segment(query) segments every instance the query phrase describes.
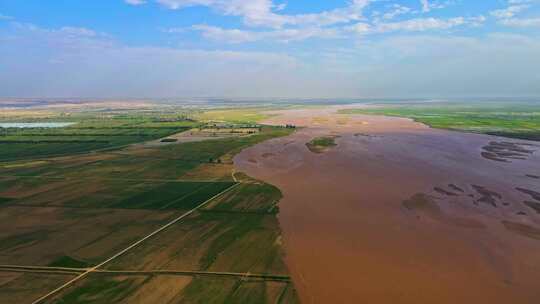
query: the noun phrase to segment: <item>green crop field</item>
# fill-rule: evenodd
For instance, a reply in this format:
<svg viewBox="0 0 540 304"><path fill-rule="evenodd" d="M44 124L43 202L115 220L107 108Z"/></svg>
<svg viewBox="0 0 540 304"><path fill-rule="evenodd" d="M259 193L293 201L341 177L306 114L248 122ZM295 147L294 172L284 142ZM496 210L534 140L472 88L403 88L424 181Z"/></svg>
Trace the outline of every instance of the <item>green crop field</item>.
<svg viewBox="0 0 540 304"><path fill-rule="evenodd" d="M24 274L17 268L0 269L0 301L29 303L66 282L88 267L95 266L153 232L158 233L46 300L47 303L151 303L158 297L177 303L297 303L296 293L283 260L280 231L276 216L281 193L278 189L238 173L239 181L234 180L232 158L242 149L269 139L291 134L294 129L256 125L257 132L239 132L225 139L208 139L190 142L173 142L163 145L145 143L206 124L179 112L173 114L160 112L122 112L88 113L83 111L65 115L50 113L46 115L10 116L3 122L76 122L69 126L57 128L5 128L0 130L0 265L24 266ZM220 115L239 124L265 117L251 110L220 111ZM157 229L178 218L183 219L162 231ZM143 274L125 273L139 268L148 272ZM81 270L70 274L61 273L64 268ZM204 272L232 273L225 275L208 275ZM247 272L260 275L246 279ZM173 272L168 274L159 273L165 268ZM30 267L46 267L35 271Z"/></svg>
<svg viewBox="0 0 540 304"><path fill-rule="evenodd" d="M0 303L31 303L33 298L34 299L64 283L74 278L74 275L64 274L27 273L8 271L0 271Z"/></svg>
<svg viewBox="0 0 540 304"><path fill-rule="evenodd" d="M45 118L19 117L15 115L1 118L0 122L35 123L65 122L74 124L69 126L56 128L0 128L0 161L64 155L125 146L129 144L161 138L187 130L198 125L198 123L188 118L184 113L180 112L173 116L156 113L125 114L119 113L74 113L70 115L62 115L58 114Z"/></svg>
<svg viewBox="0 0 540 304"><path fill-rule="evenodd" d="M278 213L277 203L282 197L281 192L275 187L269 184L257 183L243 183L235 188L235 189L212 201L213 202L202 210L229 212L241 212Z"/></svg>
<svg viewBox="0 0 540 304"><path fill-rule="evenodd" d="M23 177L0 182L0 192L9 195L9 193L18 193L21 197L2 198L8 203L15 205L84 208L116 208L139 209L154 209L158 210L177 209L188 210L235 184L231 182L214 182L210 181L198 182L185 181L179 182L151 182L132 180L114 180L100 179L78 180L27 178Z"/></svg>
<svg viewBox="0 0 540 304"><path fill-rule="evenodd" d="M111 205L112 208L126 208L149 209L191 209L233 185L231 182L184 182L176 183L167 183L150 189L134 196L125 199L115 204Z"/></svg>
<svg viewBox="0 0 540 304"><path fill-rule="evenodd" d="M341 114L364 114L393 116L410 118L435 128L489 134L521 139L540 140L540 103L518 103L510 105L499 103L413 103L409 104L382 104L359 109L340 110Z"/></svg>
<svg viewBox="0 0 540 304"><path fill-rule="evenodd" d="M102 274L94 274L80 283L78 287L67 291L63 296L51 300L45 303L63 304L88 303L152 303L156 300L153 296L156 292L160 294L160 303L214 303L218 304L225 303L251 303L255 304L274 303L296 303L286 298L291 296L288 282L278 282L250 279L240 279L232 277L224 277L202 276L193 277L178 275L131 275L127 276Z"/></svg>

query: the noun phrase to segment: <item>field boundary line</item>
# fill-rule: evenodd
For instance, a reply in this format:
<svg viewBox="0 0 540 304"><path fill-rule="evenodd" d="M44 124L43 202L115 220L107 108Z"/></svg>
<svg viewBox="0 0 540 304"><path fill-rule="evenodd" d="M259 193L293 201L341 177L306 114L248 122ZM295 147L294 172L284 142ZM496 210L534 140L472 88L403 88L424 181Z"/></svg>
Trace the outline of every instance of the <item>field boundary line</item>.
<svg viewBox="0 0 540 304"><path fill-rule="evenodd" d="M237 181L217 180L207 180L185 179L153 179L121 178L111 178L103 177L105 178L83 177L77 177L55 176L43 176L37 175L33 176L29 175L0 175L0 178L32 178L39 179L66 180L91 180L114 181L118 181L149 182L182 183L186 182L201 183L229 183L233 182L237 183Z"/></svg>
<svg viewBox="0 0 540 304"><path fill-rule="evenodd" d="M97 273L132 275L143 275L147 274L166 275L180 275L193 276L197 275L220 276L225 276L261 279L273 281L282 281L287 282L291 280L289 275L274 274L254 273L223 272L217 271L187 270L161 269L147 270L137 270L115 269L110 270L106 269L96 269L92 272ZM60 267L42 266L16 265L0 265L0 271L26 272L35 273L47 273L70 274L79 274L87 271L92 268L83 268Z"/></svg>
<svg viewBox="0 0 540 304"><path fill-rule="evenodd" d="M253 273L224 272L216 271L188 270L161 269L147 270L109 269L96 269L92 272L99 273L133 275L155 274L158 275L178 275L193 276L197 275L220 276L225 276L261 279L273 281L281 281L286 282L290 281L290 275L275 274ZM79 274L88 271L91 267L81 268L64 267L42 266L18 265L0 265L0 271L5 271L37 273Z"/></svg>
<svg viewBox="0 0 540 304"><path fill-rule="evenodd" d="M128 251L136 247L145 241L166 229L175 224L181 220L189 216L199 209L203 207L216 198L229 191L239 185L239 183L235 183L226 189L205 201L194 208L190 210L157 229L114 255L97 265L87 269L87 270L71 280L34 301L33 300L32 304L36 304L41 303L48 298L54 295L95 271L99 268L107 264L113 260L124 254Z"/></svg>
<svg viewBox="0 0 540 304"><path fill-rule="evenodd" d="M271 281L275 281L290 282L290 276L286 275L261 274L253 273L220 272L216 271L199 271L165 270L167 269L161 270L110 270L98 269L93 272L97 273L127 275L178 275L193 276L197 275L218 276L248 278L261 279Z"/></svg>
<svg viewBox="0 0 540 304"><path fill-rule="evenodd" d="M20 269L11 268L9 269L0 269L0 272L4 272L25 273L36 274L57 275L76 275L82 273L79 271L80 272L70 271L63 271L57 270L59 271L49 270L40 270Z"/></svg>
<svg viewBox="0 0 540 304"><path fill-rule="evenodd" d="M3 270L26 270L47 271L67 271L76 272L78 273L83 272L89 269L90 268L82 268L64 267L42 266L19 265L18 265L0 265L0 271Z"/></svg>

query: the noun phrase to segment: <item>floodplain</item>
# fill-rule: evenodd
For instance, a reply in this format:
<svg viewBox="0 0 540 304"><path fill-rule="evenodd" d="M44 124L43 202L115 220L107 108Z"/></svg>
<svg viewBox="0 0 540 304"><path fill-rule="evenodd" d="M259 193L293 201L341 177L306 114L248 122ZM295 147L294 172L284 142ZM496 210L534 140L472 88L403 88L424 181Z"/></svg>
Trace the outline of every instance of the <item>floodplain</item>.
<svg viewBox="0 0 540 304"><path fill-rule="evenodd" d="M540 296L536 287L540 274L540 187L540 143L536 140L538 106L524 105L513 109L495 104L356 104L324 106L209 107L202 109L152 105L129 108L106 109L52 108L4 112L6 123L76 122L56 128L2 128L0 165L0 300L21 303L147 303L159 298L162 303L353 303L361 302L388 303L536 303Z"/></svg>
<svg viewBox="0 0 540 304"><path fill-rule="evenodd" d="M537 303L540 297L536 284L540 278L540 217L537 209L540 197L540 143L532 140L537 132L539 105L532 104L525 109L508 105L504 114L500 107L479 103L467 105L476 110L465 113L459 111L460 105L439 105L420 102L409 107L391 104L347 105L277 111L263 123L273 125L293 124L299 127L298 131L287 137L272 139L244 150L234 158L237 170L278 187L283 193L278 218L282 229L287 263L303 303ZM390 114L398 109L404 113L414 112L425 117L411 119L400 113ZM432 128L420 122L425 119L435 120Z"/></svg>

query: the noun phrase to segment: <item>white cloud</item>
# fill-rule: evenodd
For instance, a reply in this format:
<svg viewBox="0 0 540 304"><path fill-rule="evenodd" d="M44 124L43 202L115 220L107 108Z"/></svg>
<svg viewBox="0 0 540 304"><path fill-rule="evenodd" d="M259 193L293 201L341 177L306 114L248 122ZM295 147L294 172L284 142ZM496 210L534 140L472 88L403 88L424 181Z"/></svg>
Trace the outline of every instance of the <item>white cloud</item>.
<svg viewBox="0 0 540 304"><path fill-rule="evenodd" d="M418 15L413 19L377 16L376 20L368 20L361 15L368 1L350 2L348 6L315 14L288 15L270 0L151 0L173 9L196 5L206 6L222 14L241 17L245 24L264 27L230 29L208 25L197 25L185 28L170 28L166 32L175 33L196 30L205 38L229 44L220 49L214 45L199 44L214 50L193 47L200 42L186 43L195 49L168 47L137 47L124 44L107 35L88 28L68 27L50 29L14 22L0 28L0 95L127 97L205 96L280 96L303 97L369 96L490 95L540 95L540 39L536 36L493 34L463 37L448 33L450 29L481 25L486 21L485 16L442 18ZM255 45L247 47L230 44L268 41L287 43L311 38L342 39L324 45L318 41L298 47L280 44L271 45L273 52L244 50L262 50ZM497 21L507 26L531 27L540 25L538 18L519 18L515 9L513 14L501 14ZM449 1L429 1L429 8L433 9ZM510 0L508 5L526 5L522 0ZM390 14L398 10L399 6L385 6Z"/></svg>
<svg viewBox="0 0 540 304"><path fill-rule="evenodd" d="M346 30L357 34L362 35L368 34L372 32L372 26L366 23L357 23L353 25L346 27Z"/></svg>
<svg viewBox="0 0 540 304"><path fill-rule="evenodd" d="M520 27L524 28L529 27L540 27L540 18L518 18L517 15L524 11L529 9L535 1L531 0L509 0L508 2L509 6L503 9L494 10L490 12L491 15L498 19L498 23L505 26L514 27Z"/></svg>
<svg viewBox="0 0 540 304"><path fill-rule="evenodd" d="M420 0L421 8L422 13L427 13L435 9L441 9L445 8L450 5L455 4L455 1L449 0L444 1L426 0Z"/></svg>
<svg viewBox="0 0 540 304"><path fill-rule="evenodd" d="M219 27L207 25L196 25L191 28L200 31L205 38L228 43L241 43L261 41L271 41L286 42L299 41L314 38L332 39L343 38L347 38L352 33L363 35L392 32L419 32L439 30L446 30L460 26L478 26L483 24L486 19L484 16L468 17L458 17L446 19L428 18L420 18L412 19L396 22L376 22L372 24L365 22L359 22L354 24L341 27L310 27L278 29L269 31L255 31L239 29L226 29ZM179 33L186 32L184 28L179 29L173 28L166 31L170 33Z"/></svg>
<svg viewBox="0 0 540 304"><path fill-rule="evenodd" d="M434 30L447 29L458 26L466 24L466 19L462 17L455 17L457 18L446 19L428 18L424 18L412 19L400 22L388 23L381 23L377 25L375 30L379 32L400 31L421 31Z"/></svg>
<svg viewBox="0 0 540 304"><path fill-rule="evenodd" d="M432 9L431 8L430 4L428 0L420 0L422 8L422 11L424 12L428 12Z"/></svg>
<svg viewBox="0 0 540 304"><path fill-rule="evenodd" d="M237 43L261 41L272 41L287 42L303 40L311 38L335 38L340 37L340 30L329 28L319 28L319 27L295 29L283 29L271 31L250 31L235 29L224 29L219 27L204 25L194 25L193 29L201 31L204 37L210 39L217 41L221 41L229 43Z"/></svg>
<svg viewBox="0 0 540 304"><path fill-rule="evenodd" d="M471 26L477 26L481 24L485 21L485 17L481 16L468 18L458 17L446 19L430 18L418 18L395 22L377 22L371 26L365 23L361 23L347 27L347 30L361 34L377 33L396 32L402 31L403 32L419 32L435 30L445 30L460 26L470 25Z"/></svg>
<svg viewBox="0 0 540 304"><path fill-rule="evenodd" d="M529 5L511 5L504 9L500 9L492 11L489 13L493 16L500 19L508 18L512 18L513 17L517 14L529 8Z"/></svg>
<svg viewBox="0 0 540 304"><path fill-rule="evenodd" d="M287 25L300 26L324 26L361 20L363 10L370 2L370 0L353 0L345 7L339 8L318 13L289 15L277 13L284 8L284 6L274 4L272 0L154 0L167 8L175 10L193 6L204 6L212 8L224 15L237 16L241 16L245 24L251 26L261 26L275 28L281 28Z"/></svg>
<svg viewBox="0 0 540 304"><path fill-rule="evenodd" d="M517 27L521 27L525 28L528 27L540 27L540 18L520 18L522 19L515 18L511 18L509 19L505 19L500 21L500 24L502 24L506 26Z"/></svg>
<svg viewBox="0 0 540 304"><path fill-rule="evenodd" d="M400 15L406 14L410 12L411 12L411 8L397 4L393 4L395 5L392 5L392 10L383 14L383 18L389 20L387 19L392 19Z"/></svg>
<svg viewBox="0 0 540 304"><path fill-rule="evenodd" d="M0 94L4 96L55 97L139 97L172 96L263 95L272 96L299 79L291 78L299 63L293 56L277 52L183 49L167 47L135 47L123 45L110 37L87 29L68 27L56 29L47 29L28 24L13 24L9 29L9 34L0 28L0 39L10 39L0 44L0 65L2 69L0 76Z"/></svg>

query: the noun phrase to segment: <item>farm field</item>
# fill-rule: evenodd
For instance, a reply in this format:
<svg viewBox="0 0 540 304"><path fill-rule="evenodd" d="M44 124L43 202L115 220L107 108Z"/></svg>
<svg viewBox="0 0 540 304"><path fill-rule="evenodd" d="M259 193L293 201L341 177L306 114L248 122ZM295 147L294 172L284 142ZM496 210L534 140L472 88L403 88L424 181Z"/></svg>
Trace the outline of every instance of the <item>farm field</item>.
<svg viewBox="0 0 540 304"><path fill-rule="evenodd" d="M163 212L139 210L76 208L26 207L4 205L1 210L0 257L0 264L9 265L19 265L48 266L68 257L79 261L85 264L93 265L127 246L144 235L149 233L172 218L175 214L171 212Z"/></svg>
<svg viewBox="0 0 540 304"><path fill-rule="evenodd" d="M179 111L174 114L135 112L131 113L119 112L97 112L51 113L47 116L31 116L23 115L18 111L3 114L0 121L13 124L17 122L49 124L60 123L70 123L69 126L54 128L20 128L14 127L0 128L0 143L2 147L0 151L0 161L67 155L105 149L116 148L139 142L162 138L177 133L184 131L198 125L195 121L191 120L184 111Z"/></svg>
<svg viewBox="0 0 540 304"><path fill-rule="evenodd" d="M0 303L28 303L30 299L36 298L64 283L72 279L76 275L72 274L58 274L36 273L28 273L5 271L0 271Z"/></svg>
<svg viewBox="0 0 540 304"><path fill-rule="evenodd" d="M0 304L403 304L540 304L540 0L342 0L338 1L280 0L116 0L86 1L0 0Z"/></svg>
<svg viewBox="0 0 540 304"><path fill-rule="evenodd" d="M435 128L502 136L511 138L535 140L540 140L540 105L533 103L517 103L475 102L463 103L453 102L435 102L431 103L378 104L352 109L344 109L339 112L345 114L362 114L396 116L410 118Z"/></svg>
<svg viewBox="0 0 540 304"><path fill-rule="evenodd" d="M150 270L154 269L169 270L208 271L243 273L253 273L283 275L287 272L280 255L280 237L277 222L272 214L267 215L238 213L215 213L206 211L194 214L185 220L134 249L110 264L107 268L113 270L123 269Z"/></svg>
<svg viewBox="0 0 540 304"><path fill-rule="evenodd" d="M290 303L294 296L290 283L277 280L273 281L269 280L215 276L211 275L201 275L193 276L178 274L123 274L95 273L72 288L65 291L62 295L45 302L48 303L150 303L158 297L161 303Z"/></svg>
<svg viewBox="0 0 540 304"><path fill-rule="evenodd" d="M278 127L257 126L256 131L236 132L228 138L210 138L206 140L150 146L136 144L158 139L199 126L200 122L189 120L179 121L131 113L119 115L111 120L80 121L75 125L50 129L3 129L0 145L14 150L0 152L0 282L0 302L37 303L147 303L152 299L160 298L167 303L296 303L296 294L283 259L284 253L280 242L281 234L276 217L281 193L276 187L248 178L233 170L232 158L242 149L269 139L290 134L294 130ZM58 154L54 148L20 154L16 149L25 149L23 145L55 145L62 140L63 150ZM86 142L77 142L81 139L107 138L105 149ZM56 116L50 119L25 117L28 122L58 121ZM78 278L57 292L47 294L74 278ZM21 141L26 138L33 143L7 143L3 141ZM85 145L83 149L76 148L79 144Z"/></svg>

